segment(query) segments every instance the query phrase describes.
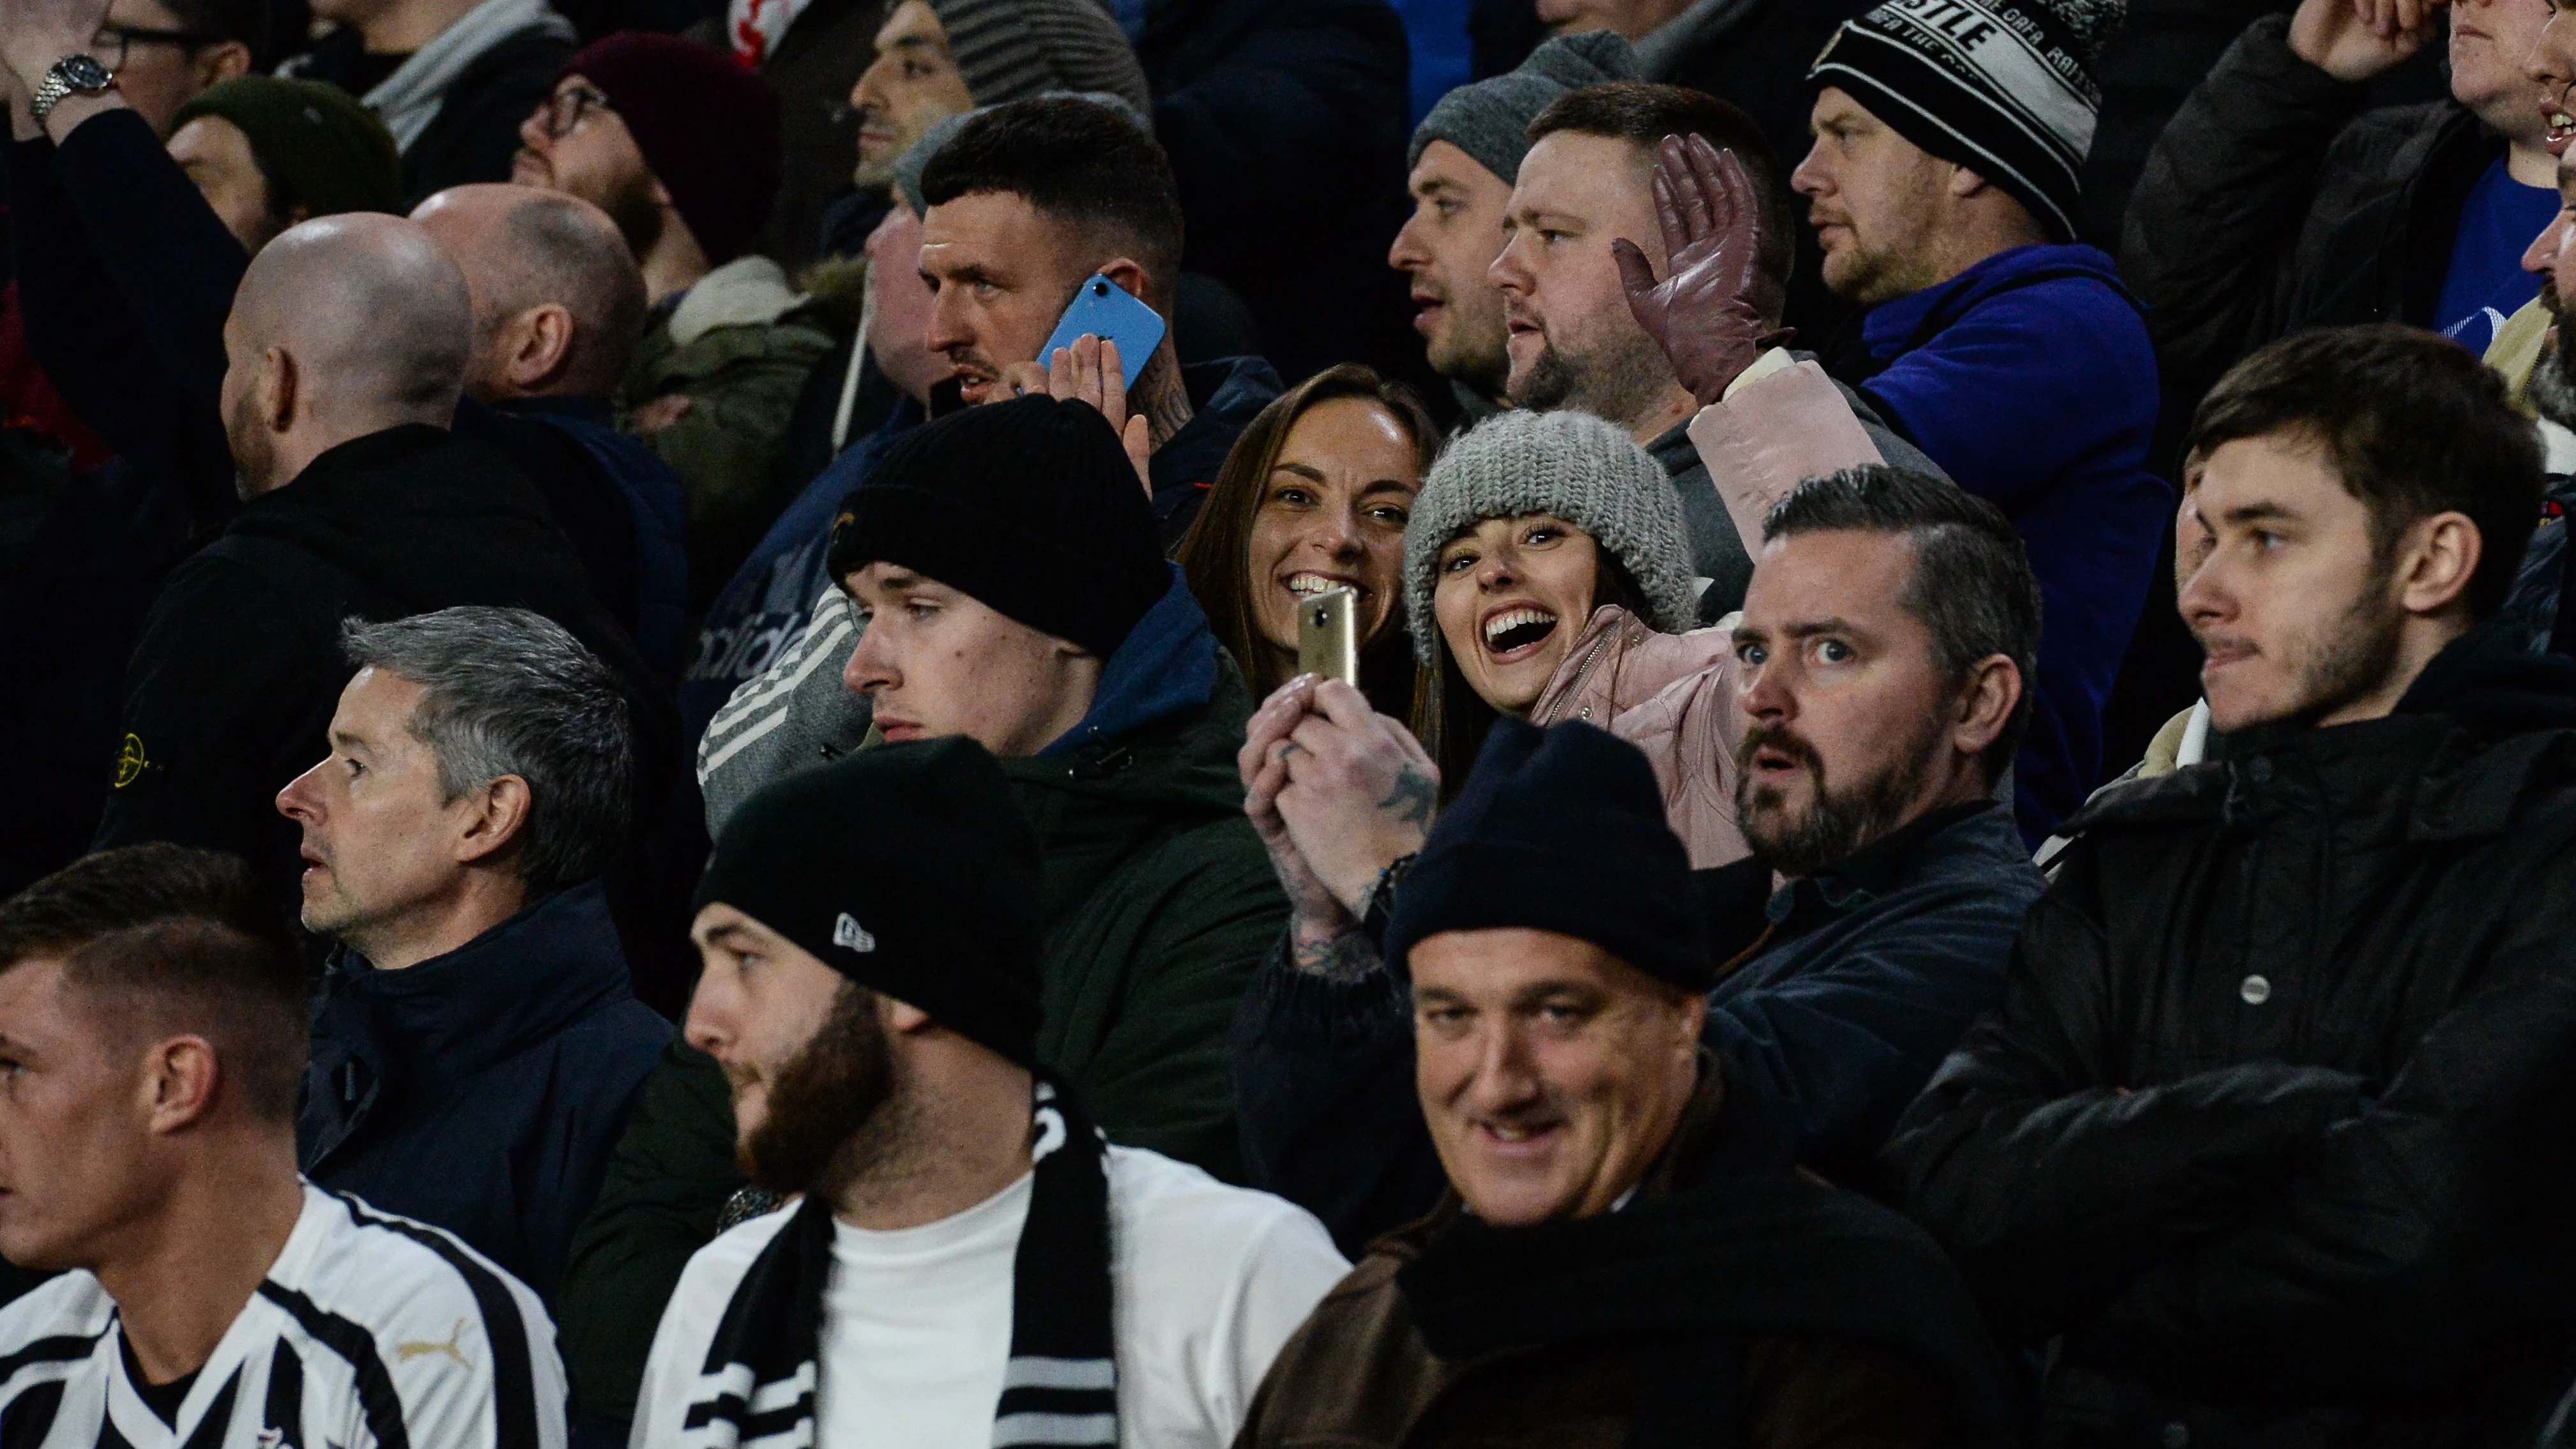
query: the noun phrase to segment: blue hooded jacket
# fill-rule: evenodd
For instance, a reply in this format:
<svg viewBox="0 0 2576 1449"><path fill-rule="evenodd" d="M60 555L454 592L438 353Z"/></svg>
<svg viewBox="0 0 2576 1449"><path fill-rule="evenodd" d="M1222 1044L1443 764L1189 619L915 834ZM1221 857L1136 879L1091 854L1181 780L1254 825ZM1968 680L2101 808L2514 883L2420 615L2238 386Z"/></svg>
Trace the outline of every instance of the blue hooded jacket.
<svg viewBox="0 0 2576 1449"><path fill-rule="evenodd" d="M2043 595L2043 633L2030 727L2014 764L2018 821L2026 843L2037 844L2100 783L2103 710L2146 599L2173 504L2171 490L2149 467L2160 402L2159 375L2145 319L2106 254L2085 245L2031 245L1990 256L1949 281L1879 306L1864 320L1864 340L1883 370L1862 388L1884 417L1965 488L1997 504L2021 532Z"/></svg>

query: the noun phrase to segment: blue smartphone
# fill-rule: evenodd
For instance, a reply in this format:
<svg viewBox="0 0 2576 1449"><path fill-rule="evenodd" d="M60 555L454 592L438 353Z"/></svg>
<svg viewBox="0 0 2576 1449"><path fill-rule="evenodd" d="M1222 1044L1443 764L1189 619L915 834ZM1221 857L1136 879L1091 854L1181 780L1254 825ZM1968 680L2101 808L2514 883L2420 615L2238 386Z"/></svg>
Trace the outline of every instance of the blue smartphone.
<svg viewBox="0 0 2576 1449"><path fill-rule="evenodd" d="M1035 360L1044 367L1058 348L1070 348L1079 337L1087 333L1117 345L1124 382L1133 384L1161 343L1167 326L1158 314L1105 276L1096 274L1082 283L1075 298Z"/></svg>

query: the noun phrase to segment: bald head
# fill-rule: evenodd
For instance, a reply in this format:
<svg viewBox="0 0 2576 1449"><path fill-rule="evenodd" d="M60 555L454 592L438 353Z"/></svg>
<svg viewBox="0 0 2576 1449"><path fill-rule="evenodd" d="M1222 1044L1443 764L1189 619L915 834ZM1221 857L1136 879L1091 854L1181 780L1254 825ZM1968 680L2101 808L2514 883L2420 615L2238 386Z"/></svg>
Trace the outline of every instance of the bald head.
<svg viewBox="0 0 2576 1449"><path fill-rule="evenodd" d="M405 422L449 426L465 379L472 308L463 275L442 248L415 223L381 214L349 213L305 222L282 233L255 257L240 284L224 334L229 365L223 391L227 427L247 494L288 482L313 455L341 442Z"/></svg>
<svg viewBox="0 0 2576 1449"><path fill-rule="evenodd" d="M607 396L615 390L643 333L647 305L643 280L616 224L595 205L567 193L503 184L473 184L438 192L416 209L411 218L441 243L462 267L473 301L474 350L466 389L487 402L527 396Z"/></svg>

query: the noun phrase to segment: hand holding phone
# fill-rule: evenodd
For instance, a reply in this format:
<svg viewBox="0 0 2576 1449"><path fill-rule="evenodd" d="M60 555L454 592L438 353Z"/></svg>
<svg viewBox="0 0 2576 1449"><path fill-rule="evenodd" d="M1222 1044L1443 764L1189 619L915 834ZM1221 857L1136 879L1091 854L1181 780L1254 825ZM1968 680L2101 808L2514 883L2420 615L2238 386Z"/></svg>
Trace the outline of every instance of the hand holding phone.
<svg viewBox="0 0 2576 1449"><path fill-rule="evenodd" d="M1162 317L1107 277L1097 273L1083 282L1051 335L1033 360L1042 366L1049 365L1057 349L1070 349L1080 337L1087 334L1116 345L1131 385L1144 370L1163 340L1166 328Z"/></svg>

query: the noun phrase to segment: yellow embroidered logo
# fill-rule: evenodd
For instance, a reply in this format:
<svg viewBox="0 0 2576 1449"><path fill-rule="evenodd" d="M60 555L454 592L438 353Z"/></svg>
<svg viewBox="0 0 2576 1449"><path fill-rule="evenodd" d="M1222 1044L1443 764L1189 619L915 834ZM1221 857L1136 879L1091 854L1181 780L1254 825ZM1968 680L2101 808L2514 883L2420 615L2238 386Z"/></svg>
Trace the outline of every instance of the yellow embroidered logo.
<svg viewBox="0 0 2576 1449"><path fill-rule="evenodd" d="M467 1320L459 1319L449 1340L442 1342L405 1342L397 1345L398 1360L405 1362L427 1355L444 1355L470 1371L473 1366L462 1354L458 1346L467 1325Z"/></svg>
<svg viewBox="0 0 2576 1449"><path fill-rule="evenodd" d="M137 734L129 732L123 737L117 762L117 769L113 787L120 790L133 784L152 766L143 743Z"/></svg>

